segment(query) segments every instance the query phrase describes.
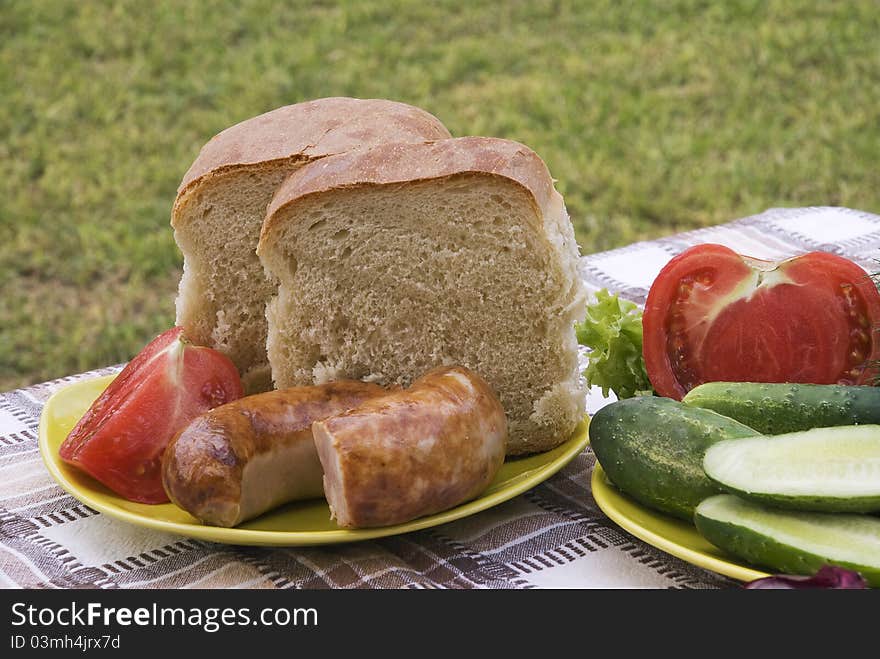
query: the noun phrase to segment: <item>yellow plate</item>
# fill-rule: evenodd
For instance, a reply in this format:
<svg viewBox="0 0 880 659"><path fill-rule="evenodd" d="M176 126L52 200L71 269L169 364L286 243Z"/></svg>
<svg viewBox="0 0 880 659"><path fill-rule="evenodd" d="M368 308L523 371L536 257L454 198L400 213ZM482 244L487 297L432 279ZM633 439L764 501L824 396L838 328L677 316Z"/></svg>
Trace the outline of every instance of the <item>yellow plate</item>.
<svg viewBox="0 0 880 659"><path fill-rule="evenodd" d="M109 516L141 526L209 541L232 544L286 546L305 546L356 541L404 533L427 528L462 518L504 502L530 489L553 475L581 452L588 444L587 421L581 422L569 440L551 451L523 458L507 460L494 480L481 497L449 510L399 525L365 530L343 530L330 520L330 511L324 499L289 504L234 528L224 528L205 525L173 504L148 505L131 502L120 497L87 475L64 463L58 456L58 448L77 421L115 376L107 376L75 383L55 393L44 406L39 427L39 446L44 461L50 473L63 489L88 506Z"/></svg>
<svg viewBox="0 0 880 659"><path fill-rule="evenodd" d="M610 483L600 465L596 463L591 480L592 494L600 509L617 524L638 538L672 555L698 566L741 581L749 581L768 576L768 573L759 571L744 564L736 562L702 537L692 524L648 509L626 496Z"/></svg>

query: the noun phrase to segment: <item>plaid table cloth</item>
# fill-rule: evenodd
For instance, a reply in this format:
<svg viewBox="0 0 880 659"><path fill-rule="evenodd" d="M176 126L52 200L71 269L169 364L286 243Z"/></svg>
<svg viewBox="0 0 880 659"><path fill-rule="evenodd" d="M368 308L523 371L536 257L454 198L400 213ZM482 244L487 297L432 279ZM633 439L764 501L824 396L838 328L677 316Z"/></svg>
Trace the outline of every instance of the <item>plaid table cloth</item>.
<svg viewBox="0 0 880 659"><path fill-rule="evenodd" d="M49 476L37 448L38 419L44 402L56 390L78 380L113 372L108 368L0 394L0 586L7 588L700 588L735 588L736 582L684 562L634 538L605 517L592 499L589 482L595 459L588 448L557 475L519 497L471 517L423 531L372 541L315 548L265 548L213 544L145 529L97 513L64 492ZM880 252L880 216L843 208L815 207L795 209L776 209L724 225L683 233L581 258L581 275L591 292L604 287L643 305L653 278L670 258L692 244L714 241L755 257L778 258L813 250L831 251L851 258L869 270L877 269ZM588 411L594 412L607 402L596 389L587 396Z"/></svg>

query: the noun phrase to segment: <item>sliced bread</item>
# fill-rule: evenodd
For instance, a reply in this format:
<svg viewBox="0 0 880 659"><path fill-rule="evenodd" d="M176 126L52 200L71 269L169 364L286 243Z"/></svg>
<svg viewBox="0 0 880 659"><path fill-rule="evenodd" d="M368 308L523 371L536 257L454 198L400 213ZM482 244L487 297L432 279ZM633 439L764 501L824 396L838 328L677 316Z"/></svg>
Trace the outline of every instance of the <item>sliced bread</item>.
<svg viewBox="0 0 880 659"><path fill-rule="evenodd" d="M255 251L268 204L280 183L293 171L321 157L384 142L417 142L450 137L446 128L431 114L406 104L383 100L340 98L327 98L279 108L226 129L206 144L182 180L172 212L175 239L184 256L184 268L176 304L178 325L184 326L187 336L198 344L210 346L227 354L239 369L248 394L272 388L266 353L265 303L276 290L266 278Z"/></svg>
<svg viewBox="0 0 880 659"><path fill-rule="evenodd" d="M523 144L495 138L466 137L425 144L388 144L326 158L301 168L282 184L271 202L258 247L259 258L278 284L277 295L268 306L268 357L277 388L351 378L404 387L436 365L460 364L478 372L493 386L505 409L509 426L508 455L547 450L566 440L584 414L585 393L579 376L574 323L583 311L585 293L577 271L578 248L564 204L543 161Z"/></svg>

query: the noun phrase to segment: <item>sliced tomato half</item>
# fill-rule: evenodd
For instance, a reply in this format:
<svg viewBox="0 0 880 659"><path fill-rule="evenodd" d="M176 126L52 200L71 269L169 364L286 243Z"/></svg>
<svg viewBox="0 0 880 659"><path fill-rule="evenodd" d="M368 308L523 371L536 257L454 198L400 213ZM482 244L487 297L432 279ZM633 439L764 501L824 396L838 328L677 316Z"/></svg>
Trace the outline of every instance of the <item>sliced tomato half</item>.
<svg viewBox="0 0 880 659"><path fill-rule="evenodd" d="M132 501L147 503L161 503L169 500L163 488L161 478L161 460L166 446L176 433L197 416L217 406L244 396L239 373L229 358L215 350L190 344L183 338L183 327L174 327L155 338L117 376L86 412L61 445L59 452L62 459L84 471L118 494Z"/></svg>
<svg viewBox="0 0 880 659"><path fill-rule="evenodd" d="M690 248L671 260L662 270L650 289L643 317L643 351L649 378L657 394L677 399L702 382L729 381L864 384L876 376L875 362L880 356L880 340L876 332L880 319L880 294L869 275L856 263L834 254L813 251L778 263L742 256L722 245L704 244Z"/></svg>

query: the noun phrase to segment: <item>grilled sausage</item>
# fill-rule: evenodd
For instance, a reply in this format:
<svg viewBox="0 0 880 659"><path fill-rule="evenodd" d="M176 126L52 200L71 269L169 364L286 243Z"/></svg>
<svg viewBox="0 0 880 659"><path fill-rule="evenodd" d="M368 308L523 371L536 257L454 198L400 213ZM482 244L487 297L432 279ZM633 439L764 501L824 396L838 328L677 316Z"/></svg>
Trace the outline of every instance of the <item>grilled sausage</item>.
<svg viewBox="0 0 880 659"><path fill-rule="evenodd" d="M249 396L218 407L195 419L172 440L163 457L163 484L170 500L207 524L231 527L289 501L323 496L321 466L317 456L311 428L314 421L351 409L363 401L385 393L381 386L355 381L341 381L318 386L297 387Z"/></svg>
<svg viewBox="0 0 880 659"><path fill-rule="evenodd" d="M476 497L490 484L504 461L507 434L505 413L493 390L479 375L461 367L442 367L433 370L414 382L409 389L391 392L380 398L372 399L345 413L316 422L313 426L314 439L324 472L324 490L333 516L342 528L357 528L393 525L444 510Z"/></svg>

